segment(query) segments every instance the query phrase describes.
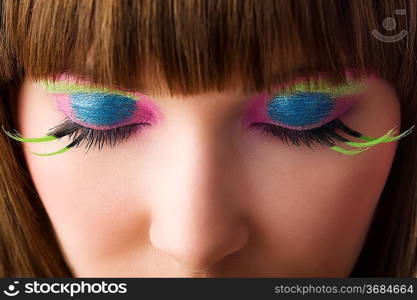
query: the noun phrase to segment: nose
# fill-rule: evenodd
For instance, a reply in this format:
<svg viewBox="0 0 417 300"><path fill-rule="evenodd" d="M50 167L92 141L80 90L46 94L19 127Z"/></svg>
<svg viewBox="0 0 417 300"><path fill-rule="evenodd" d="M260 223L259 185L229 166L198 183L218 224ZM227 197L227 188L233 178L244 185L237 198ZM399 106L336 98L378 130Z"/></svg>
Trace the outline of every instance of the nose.
<svg viewBox="0 0 417 300"><path fill-rule="evenodd" d="M227 256L243 249L249 238L247 225L245 220L244 189L239 178L243 173L238 170L238 161L232 147L218 137L210 137L191 127L181 129L181 136L169 147L165 147L164 154L159 156L159 162L162 169L158 175L158 188L152 190L152 214L149 235L153 247L172 258L186 270L192 273L207 269Z"/></svg>
<svg viewBox="0 0 417 300"><path fill-rule="evenodd" d="M150 229L150 238L153 246L172 258L185 270L191 273L197 273L208 269L223 258L243 248L248 239L248 235L244 225L225 221L226 216L214 215L213 210L205 213L198 208L189 207L185 212L173 211L169 217L164 218L164 221L154 222Z"/></svg>

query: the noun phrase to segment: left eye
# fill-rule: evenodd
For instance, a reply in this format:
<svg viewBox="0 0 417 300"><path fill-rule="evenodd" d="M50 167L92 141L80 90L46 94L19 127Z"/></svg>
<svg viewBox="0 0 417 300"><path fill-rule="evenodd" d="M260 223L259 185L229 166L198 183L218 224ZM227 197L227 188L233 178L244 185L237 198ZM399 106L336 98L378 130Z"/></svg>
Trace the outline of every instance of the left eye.
<svg viewBox="0 0 417 300"><path fill-rule="evenodd" d="M81 125L69 119L66 119L58 125L50 129L48 135L54 136L57 138L61 138L67 136L70 138L71 142L67 147L69 148L81 146L85 143L86 152L91 148L97 147L100 150L106 144L111 147L113 147L117 144L129 138L130 136L143 127L151 125L150 123L135 123L109 129L101 130L92 129Z"/></svg>
<svg viewBox="0 0 417 300"><path fill-rule="evenodd" d="M334 146L336 141L345 142L350 141L345 137L340 135L340 131L354 137L360 137L361 133L353 130L343 123L339 118L343 113L349 109L353 102L351 97L343 97L337 98L329 93L319 92L307 92L297 91L292 94L278 94L269 101L266 108L266 116L263 120L252 122L251 126L259 127L265 133L279 138L287 144L291 143L297 146L305 145L311 148L313 144L317 143L323 146Z"/></svg>
<svg viewBox="0 0 417 300"><path fill-rule="evenodd" d="M354 137L360 137L362 134L350 128L339 119L334 119L334 120L319 127L307 130L299 130L291 129L268 123L257 122L250 125L261 129L263 133L277 137L287 144L292 144L298 146L304 145L311 148L316 143L323 146L334 146L336 141L346 142L348 139L340 135L336 130L338 129Z"/></svg>
<svg viewBox="0 0 417 300"><path fill-rule="evenodd" d="M287 144L292 144L298 146L304 145L311 148L313 144L331 147L335 145L336 141L345 142L350 141L340 133L343 133L354 137L360 137L362 134L350 128L339 119L352 105L357 98L349 95L341 96L337 97L329 93L323 92L315 92L297 91L291 94L279 94L275 96L270 100L260 97L261 106L253 106L256 113L252 113L257 117L251 119L250 126L260 128L263 133L277 137Z"/></svg>

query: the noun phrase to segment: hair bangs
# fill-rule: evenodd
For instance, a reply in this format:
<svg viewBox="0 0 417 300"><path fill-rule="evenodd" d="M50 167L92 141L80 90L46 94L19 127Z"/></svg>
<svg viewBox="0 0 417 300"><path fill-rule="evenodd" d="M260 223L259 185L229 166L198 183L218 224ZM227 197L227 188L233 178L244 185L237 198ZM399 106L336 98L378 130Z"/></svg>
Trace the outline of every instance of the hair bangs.
<svg viewBox="0 0 417 300"><path fill-rule="evenodd" d="M148 0L138 1L96 0L40 1L11 1L5 0L6 17L3 21L1 31L6 33L0 48L15 55L4 55L9 61L2 60L3 70L0 75L10 78L17 69L21 75L35 78L52 77L67 73L80 76L94 83L136 90L153 94L163 93L188 95L211 91L220 91L236 89L246 92L268 90L276 84L302 76L310 78L323 73L333 82L345 80L347 70L353 74L375 71L379 66L384 44L377 40L365 44L362 40L368 40L371 29L377 26L375 3L367 1L246 1L232 0L180 1ZM15 57L19 64L9 58Z"/></svg>

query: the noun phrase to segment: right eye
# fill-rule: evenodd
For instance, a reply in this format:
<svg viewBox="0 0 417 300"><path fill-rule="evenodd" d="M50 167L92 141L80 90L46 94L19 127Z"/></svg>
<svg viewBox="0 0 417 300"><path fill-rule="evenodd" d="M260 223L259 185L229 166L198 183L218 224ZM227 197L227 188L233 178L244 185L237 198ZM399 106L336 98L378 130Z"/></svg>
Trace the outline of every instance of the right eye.
<svg viewBox="0 0 417 300"><path fill-rule="evenodd" d="M58 109L62 111L67 117L75 122L80 124L85 127L98 130L104 130L140 122L140 117L137 113L142 110L138 100L128 96L114 94L100 93L76 93L67 95L59 94L53 94Z"/></svg>
<svg viewBox="0 0 417 300"><path fill-rule="evenodd" d="M72 140L66 147L67 148L80 147L78 146L84 145L86 149L86 152L92 148L97 147L100 151L105 144L112 147L125 140L142 128L151 125L150 123L135 123L109 129L102 130L98 130L82 126L71 120L67 119L58 125L50 130L47 135L56 137L57 138L61 138L67 136Z"/></svg>
<svg viewBox="0 0 417 300"><path fill-rule="evenodd" d="M142 127L152 125L143 118L142 108L137 100L127 95L113 94L96 92L90 93L75 92L71 94L53 94L58 109L62 111L66 115L66 119L58 125L50 130L47 134L59 138L67 136L73 141L66 148L78 147L84 145L87 150L97 147L100 151L105 144L113 148L117 143L125 140L132 134Z"/></svg>
<svg viewBox="0 0 417 300"><path fill-rule="evenodd" d="M158 123L161 117L159 111L150 99L144 94L91 86L87 82L78 83L71 77L55 81L38 81L37 84L43 88L55 101L57 109L65 114L65 119L58 125L50 129L46 135L39 138L24 138L18 132L12 133L5 131L8 136L18 141L34 143L47 142L68 136L71 141L66 147L51 153L31 153L42 156L56 155L67 151L72 148L84 145L87 150L96 147L100 149L106 144L112 147L127 139L141 128Z"/></svg>

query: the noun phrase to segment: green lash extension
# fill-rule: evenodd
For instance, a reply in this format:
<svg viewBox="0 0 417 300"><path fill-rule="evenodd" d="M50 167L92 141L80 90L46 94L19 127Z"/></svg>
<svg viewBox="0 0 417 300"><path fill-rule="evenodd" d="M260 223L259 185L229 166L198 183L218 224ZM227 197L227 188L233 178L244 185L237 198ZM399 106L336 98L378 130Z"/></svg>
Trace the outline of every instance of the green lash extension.
<svg viewBox="0 0 417 300"><path fill-rule="evenodd" d="M15 140L20 142L24 142L35 143L52 141L57 139L57 137L50 135L46 135L42 137L36 138L23 138L18 132L14 133L12 133L4 129L3 125L2 128L3 132L4 131L6 135Z"/></svg>
<svg viewBox="0 0 417 300"><path fill-rule="evenodd" d="M369 149L369 147L363 148L365 149L355 150L351 150L345 149L341 147L337 146L334 146L330 148L340 153L348 155L355 155L360 153L368 149Z"/></svg>
<svg viewBox="0 0 417 300"><path fill-rule="evenodd" d="M407 130L401 134L395 137L387 137L385 141L385 142L389 142L397 140L411 133L415 125L414 125ZM368 141L371 141L375 138L363 136L361 138Z"/></svg>
<svg viewBox="0 0 417 300"><path fill-rule="evenodd" d="M414 127L414 124L411 128L396 136L391 136L396 127L390 130L385 134L383 136L374 138L375 137L362 136L358 138L363 140L367 142L353 142L349 141L343 143L349 146L359 148L354 150L345 149L341 147L337 146L330 147L331 149L343 154L352 155L358 154L368 149L373 146L384 143L395 141L400 139L411 133Z"/></svg>
<svg viewBox="0 0 417 300"><path fill-rule="evenodd" d="M58 138L52 135L46 135L42 137L36 138L25 138L21 136L21 134L15 131L15 133L12 133L4 129L3 125L2 128L3 132L4 131L6 135L15 140L20 142L35 143L49 142L50 141L57 140ZM29 152L31 153L38 156L48 156L60 154L65 152L71 149L73 147L69 147L67 146L57 151L49 153L41 153Z"/></svg>
<svg viewBox="0 0 417 300"><path fill-rule="evenodd" d="M50 156L60 154L65 152L73 148L70 147L65 147L61 149L54 152L48 153L40 153L30 152L33 154L39 156Z"/></svg>

